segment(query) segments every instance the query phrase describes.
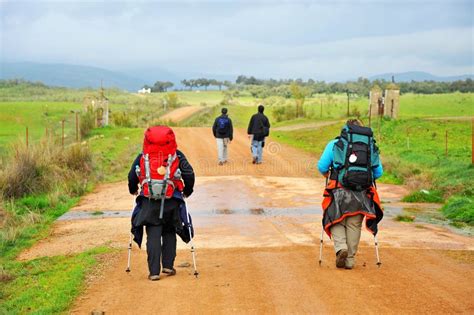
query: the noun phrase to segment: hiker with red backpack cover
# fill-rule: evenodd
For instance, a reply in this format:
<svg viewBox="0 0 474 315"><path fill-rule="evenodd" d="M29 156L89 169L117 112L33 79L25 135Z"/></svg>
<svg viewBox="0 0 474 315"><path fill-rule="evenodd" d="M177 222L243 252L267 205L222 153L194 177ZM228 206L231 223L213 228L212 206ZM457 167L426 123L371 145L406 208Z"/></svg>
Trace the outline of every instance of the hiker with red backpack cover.
<svg viewBox="0 0 474 315"><path fill-rule="evenodd" d="M218 162L220 166L228 162L228 145L233 139L233 129L232 120L228 116L227 112L228 112L227 108L222 108L220 116L216 118L212 128L213 134L216 139L218 152Z"/></svg>
<svg viewBox="0 0 474 315"><path fill-rule="evenodd" d="M322 228L333 241L336 254L336 268L354 269L356 255L360 239L362 222L366 219L366 227L375 237L378 231L377 225L383 216L383 211L379 197L376 190L375 180L382 176L383 170L379 155L379 151L370 128L364 127L361 121L353 119L347 121L346 125L342 128L341 135L328 143L318 163L319 172L328 179L324 192L322 205L323 211ZM380 265L377 243L376 241L377 264ZM322 232L321 236L320 263L322 258Z"/></svg>
<svg viewBox="0 0 474 315"><path fill-rule="evenodd" d="M141 246L144 226L146 230L149 277L150 281L160 279L161 265L163 266L163 273L170 275L175 275L174 262L176 255L176 233L187 243L193 238L192 223L185 207L184 197L189 197L193 192L195 178L193 169L182 152L178 150L175 136L173 130L166 126L155 126L147 129L144 134L143 151L135 159L128 175L129 193L137 195L135 208L132 215L132 233L137 244Z"/></svg>

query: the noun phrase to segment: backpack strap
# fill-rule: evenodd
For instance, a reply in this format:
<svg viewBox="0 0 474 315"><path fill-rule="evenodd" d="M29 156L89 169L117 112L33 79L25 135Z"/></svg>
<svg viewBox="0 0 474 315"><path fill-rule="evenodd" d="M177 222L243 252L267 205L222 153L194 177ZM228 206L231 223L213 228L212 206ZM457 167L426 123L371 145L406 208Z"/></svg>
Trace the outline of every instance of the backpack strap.
<svg viewBox="0 0 474 315"><path fill-rule="evenodd" d="M145 174L145 178L148 184L149 196L150 199L153 194L152 189L150 167L149 155L145 153L144 158Z"/></svg>

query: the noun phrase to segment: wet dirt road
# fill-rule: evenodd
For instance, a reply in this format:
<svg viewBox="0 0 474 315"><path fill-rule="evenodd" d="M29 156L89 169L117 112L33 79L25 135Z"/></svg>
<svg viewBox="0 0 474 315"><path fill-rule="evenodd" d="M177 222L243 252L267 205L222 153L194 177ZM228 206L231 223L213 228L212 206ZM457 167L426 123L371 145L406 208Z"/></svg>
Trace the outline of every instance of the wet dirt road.
<svg viewBox="0 0 474 315"><path fill-rule="evenodd" d="M161 117L159 118L163 121L179 122L185 120L185 119L190 117L194 114L203 109L203 107L197 106L184 106L167 113Z"/></svg>
<svg viewBox="0 0 474 315"><path fill-rule="evenodd" d="M315 157L277 143L267 142L263 165L251 165L248 140L242 131L237 131L236 138L230 147L231 162L225 166L217 166L215 142L208 128L177 128L180 147L194 166L198 177L195 193L187 202L195 223L198 270L201 274L197 280L192 275L192 267L177 268L178 275L153 282L147 280L146 252L134 246L132 253L132 273L125 273L129 221L127 217L132 201L124 182L99 186L62 220L56 222L52 235L22 254L21 259L29 259L40 256L73 253L104 244L121 249L105 258L100 274L89 281L86 291L75 303L71 313L88 314L93 310L114 314L199 313L256 313L260 314L275 313L473 313L474 245L472 238L454 234L444 228L427 224L399 223L387 218L381 223L379 237L383 266L377 269L376 264L372 237L364 230L355 270L337 270L334 265L334 253L326 236L322 267L318 266L320 224L321 218L320 205L323 180L315 175ZM380 185L380 194L389 206L397 204L406 191L402 186ZM175 265L192 262L188 247L178 240L178 254Z"/></svg>

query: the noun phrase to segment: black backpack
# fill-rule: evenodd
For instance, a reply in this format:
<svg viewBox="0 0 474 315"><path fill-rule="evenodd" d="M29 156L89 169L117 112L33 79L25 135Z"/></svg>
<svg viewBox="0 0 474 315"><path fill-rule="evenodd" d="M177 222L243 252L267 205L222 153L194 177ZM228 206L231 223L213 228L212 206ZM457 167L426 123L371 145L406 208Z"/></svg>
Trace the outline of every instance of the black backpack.
<svg viewBox="0 0 474 315"><path fill-rule="evenodd" d="M339 137L333 148L333 170L331 175L331 179L335 179L345 187L352 190L359 191L368 189L374 182L372 169L380 164L379 151L376 145L371 128L363 127L355 125L345 125L342 129Z"/></svg>

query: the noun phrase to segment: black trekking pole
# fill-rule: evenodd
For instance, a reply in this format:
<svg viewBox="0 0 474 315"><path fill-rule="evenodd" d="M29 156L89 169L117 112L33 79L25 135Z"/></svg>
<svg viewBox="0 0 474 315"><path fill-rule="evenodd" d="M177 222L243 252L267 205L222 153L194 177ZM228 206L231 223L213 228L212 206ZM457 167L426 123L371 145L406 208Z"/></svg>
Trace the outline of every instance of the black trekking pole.
<svg viewBox="0 0 474 315"><path fill-rule="evenodd" d="M130 237L128 247L128 252L127 267L126 271L128 274L131 270L130 268L131 266L131 254L132 246L133 236L130 230ZM132 211L131 218L133 215L134 210L136 206L135 196L134 199Z"/></svg>

